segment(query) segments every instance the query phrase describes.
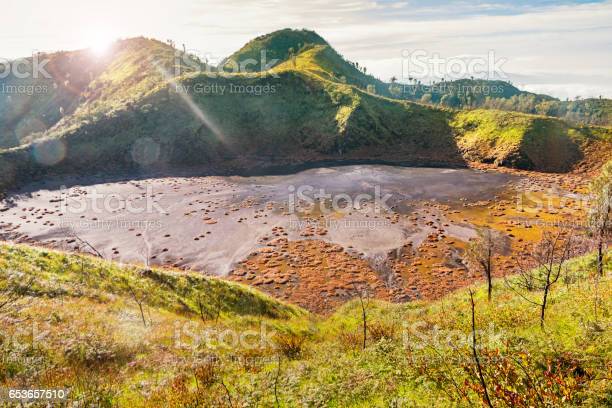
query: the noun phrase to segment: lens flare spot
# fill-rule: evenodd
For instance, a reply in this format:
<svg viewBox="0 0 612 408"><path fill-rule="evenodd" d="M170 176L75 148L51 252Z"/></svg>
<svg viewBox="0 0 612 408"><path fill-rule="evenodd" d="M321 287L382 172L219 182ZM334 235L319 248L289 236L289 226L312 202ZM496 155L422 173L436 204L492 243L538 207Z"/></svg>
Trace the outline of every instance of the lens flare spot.
<svg viewBox="0 0 612 408"><path fill-rule="evenodd" d="M54 165L60 162L65 158L66 150L64 143L62 141L54 139L49 139L40 141L34 144L33 149L33 155L35 160L39 163L48 166Z"/></svg>
<svg viewBox="0 0 612 408"><path fill-rule="evenodd" d="M150 138L140 138L133 143L132 150L132 157L135 162L139 164L144 166L149 165L157 161L160 155L160 148L159 144Z"/></svg>

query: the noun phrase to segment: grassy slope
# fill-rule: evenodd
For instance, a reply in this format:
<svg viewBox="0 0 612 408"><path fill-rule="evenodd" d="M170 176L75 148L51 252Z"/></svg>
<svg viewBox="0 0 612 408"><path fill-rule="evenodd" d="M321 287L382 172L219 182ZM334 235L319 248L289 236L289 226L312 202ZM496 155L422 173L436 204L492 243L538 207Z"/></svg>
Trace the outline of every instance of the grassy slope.
<svg viewBox="0 0 612 408"><path fill-rule="evenodd" d="M87 88L82 95L83 101L75 113L59 125L66 127L70 123L79 124L83 121L96 121L100 116L109 115L116 111L124 110L134 103L138 103L164 82L164 72L174 73L174 64L175 50L165 43L140 37L125 41L117 42L113 47L111 52L112 58L102 72L90 82Z"/></svg>
<svg viewBox="0 0 612 408"><path fill-rule="evenodd" d="M388 85L370 75L365 74L350 64L329 45L313 45L305 49L294 58L287 60L275 67L275 70L288 70L293 69L311 73L330 81L338 83L344 83L355 86L361 89L365 90L370 86L374 86L377 94L385 96L390 96L388 89Z"/></svg>
<svg viewBox="0 0 612 408"><path fill-rule="evenodd" d="M255 60L259 64L246 66L249 71L259 71L263 68L262 59L262 51L265 51L265 58L267 63L271 63L277 59L276 65L285 61L290 57L290 49L293 49L293 54L297 55L304 46L311 45L327 45L327 42L314 31L304 30L283 29L264 35L258 37L250 41L239 50L228 57L221 65L226 67L227 71L231 72L232 64L241 64L248 60Z"/></svg>
<svg viewBox="0 0 612 408"><path fill-rule="evenodd" d="M195 315L199 313L198 299L202 300L205 310L214 311L213 299L218 298L223 300L222 311L224 316L256 315L272 318L286 318L303 314L297 308L283 304L248 287L194 273L184 273L133 266L124 266L114 263L102 261L88 256L70 255L55 251L36 250L25 246L13 246L1 244L0 249L0 269L4 274L3 279L10 275L13 284L28 295L36 297L83 297L99 300L97 294L102 293L106 296L130 297L130 287L145 296L147 304L152 307L163 309L176 314ZM32 286L25 288L30 279L34 279Z"/></svg>
<svg viewBox="0 0 612 408"><path fill-rule="evenodd" d="M48 79L41 75L37 78L19 79L11 75L5 79L0 79L0 85L11 86L39 86L39 91L31 95L24 93L15 94L5 93L0 94L0 148L9 148L44 136L45 132L57 125L62 127L75 126L124 107L128 104L141 99L157 85L163 81L163 77L151 61L155 60L160 67L173 73L174 51L168 44L140 37L114 43L104 55L97 55L88 50L83 50L39 55L41 63L47 61L43 68L52 76Z"/></svg>
<svg viewBox="0 0 612 408"><path fill-rule="evenodd" d="M475 161L494 162L500 165L545 171L568 171L582 158L584 150L594 143L607 150L612 139L612 132L609 128L587 127L573 127L560 120L548 117L492 110L474 110L470 111L458 111L452 123L458 134L458 145L467 158Z"/></svg>
<svg viewBox="0 0 612 408"><path fill-rule="evenodd" d="M416 164L461 164L462 160L454 144L452 129L448 125L448 112L427 107L378 97L349 85L332 82L308 71L297 69L279 69L277 78L266 73L212 78L204 74L188 74L176 79L180 85L190 87L191 106L175 90L175 86L162 84L151 88L148 94L116 109L106 108L106 112L85 114L85 108L56 126L49 134L51 141L37 146L26 146L4 153L0 166L7 185L13 176L26 180L46 173L49 169L33 160L35 150L48 150L60 141L66 150L64 160L52 169L59 172L103 170L107 168L134 166L131 153L132 145L139 139L151 139L161 146L158 164L201 164L214 166L220 170L236 167L247 168L330 159L370 159L406 161ZM225 93L194 91L205 87L226 87ZM230 94L229 86L242 89ZM117 95L112 101L123 100Z"/></svg>
<svg viewBox="0 0 612 408"><path fill-rule="evenodd" d="M279 376L278 396L281 406L387 406L395 400L407 406L467 406L454 388L457 384L477 406L480 398L467 338L470 331L469 305L466 290L432 303L389 304L373 301L369 307L369 338L366 350L361 350L359 302L351 302L325 320L278 302L245 287L191 275L157 270L145 275L132 267L122 267L85 256L68 255L26 247L1 245L0 250L0 297L7 286L19 294L19 311L0 310L0 385L7 386L72 387L73 396L99 406L195 406L228 405L228 390L234 404L275 406L274 381ZM599 281L597 291L601 301L596 319L593 307L594 283L587 272L592 269L592 257L574 260L567 279L554 288L544 335L540 329L537 309L503 286L501 281L496 282L493 302L487 304L485 288L476 287L476 322L481 331L479 341L489 341L479 352L495 406L502 404L498 397L516 392L524 397L536 383L545 404L560 405L602 406L612 398L612 388L605 382L612 346L605 330L609 327L612 287L609 277ZM196 343L195 333L243 332L247 329L257 339L256 333L273 332L271 343L230 344L223 342ZM199 317L196 296L213 315L220 298L223 309L220 319ZM145 303L146 328L142 323L139 310L128 288L127 282ZM534 394L531 406L540 404ZM282 356L280 374L276 362ZM24 283L34 278L31 288Z"/></svg>
<svg viewBox="0 0 612 408"><path fill-rule="evenodd" d="M49 60L44 68L53 78L45 78L42 74L36 78L27 78L21 79L11 76L0 80L0 86L6 87L6 91L0 93L0 148L13 147L41 136L44 131L50 128L61 119L60 108L67 114L74 112L78 105L81 92L86 88L92 77L98 75L108 61L93 58L87 52L62 52L39 56L40 61ZM24 72L33 72L31 59L27 59L29 68L20 68ZM20 92L15 92L11 87L23 87Z"/></svg>
<svg viewBox="0 0 612 408"><path fill-rule="evenodd" d="M205 74L185 72L174 78L174 49L161 42L139 38L117 43L108 62L80 94L78 106L44 133L47 139L0 153L0 190L49 173L88 172L139 168L142 163L135 162L132 148L139 143L153 143L160 152L154 166L179 165L205 165L222 172L325 160L373 159L424 165L460 165L464 163L463 155L470 159L546 171L562 171L573 167L585 152L610 152L610 131L604 128L573 128L558 120L515 113L481 110L452 112L413 103L384 98L365 91L362 87L374 84L379 94L385 85L355 69L313 32L284 30L260 38L246 45L239 55L251 55L266 45L285 60L270 72L211 77ZM175 83L191 87L188 101L176 92L174 85L164 80L160 67ZM281 51L301 44L301 51L293 60ZM48 158L60 160L49 167L41 162L56 162ZM220 95L217 86L229 88ZM240 91L230 93L229 86Z"/></svg>

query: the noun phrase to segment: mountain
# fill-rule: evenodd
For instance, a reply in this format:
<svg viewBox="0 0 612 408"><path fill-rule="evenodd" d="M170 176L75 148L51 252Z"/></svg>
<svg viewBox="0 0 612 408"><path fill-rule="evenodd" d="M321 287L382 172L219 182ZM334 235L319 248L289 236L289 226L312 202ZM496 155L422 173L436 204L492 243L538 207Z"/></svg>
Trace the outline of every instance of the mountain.
<svg viewBox="0 0 612 408"><path fill-rule="evenodd" d="M509 99L491 99L484 104L483 107L498 109L511 110L557 117L569 122L579 124L606 126L612 126L612 100L603 98L592 98L568 101L562 101L554 99L544 99L531 96L520 95Z"/></svg>
<svg viewBox="0 0 612 408"><path fill-rule="evenodd" d="M559 119L536 115L527 115L521 113L482 109L461 111L455 114L452 123L457 132L457 143L465 158L470 161L493 163L504 166L528 169L553 169L557 171L568 171L578 164L588 167L605 163L605 157L612 157L612 129L602 127L575 127ZM591 150L595 147L602 154L592 154Z"/></svg>
<svg viewBox="0 0 612 408"><path fill-rule="evenodd" d="M393 96L414 101L453 108L466 109L481 108L511 111L557 117L574 124L608 126L612 125L612 100L603 98L593 98L570 101L562 101L547 95L533 93L520 90L509 82L496 80L460 79L461 80L435 82L427 85L413 79L407 84L390 84Z"/></svg>
<svg viewBox="0 0 612 408"><path fill-rule="evenodd" d="M378 93L389 96L388 85L363 71L365 67L360 68L358 63L350 62L340 55L321 37L317 33L307 30L301 30L283 29L257 38L249 42L238 51L223 61L221 65L231 71L231 67L239 66L248 60L255 60L256 64L245 66L250 72L259 70L266 65L266 61L261 61L264 54L268 64L268 69L295 69L317 74L325 79L340 83L347 83L367 90L367 85L374 85ZM271 63L274 59L276 63Z"/></svg>
<svg viewBox="0 0 612 408"><path fill-rule="evenodd" d="M321 78L336 83L353 85L370 93L386 96L391 96L388 85L359 69L359 66L346 60L329 45L308 45L302 49L300 53L278 65L274 70L296 70L310 73L316 75Z"/></svg>
<svg viewBox="0 0 612 408"><path fill-rule="evenodd" d="M299 54L305 47L313 45L322 45L327 47L328 43L314 31L304 30L283 29L256 38L250 41L239 50L231 55L219 64L231 71L232 66L242 64L249 59L258 62L254 64L245 65L246 70L250 72L259 72L263 70L269 69L283 62L288 60L291 56Z"/></svg>
<svg viewBox="0 0 612 408"><path fill-rule="evenodd" d="M519 114L509 115L495 111L460 111L387 97L391 93L387 85L366 74L365 69L347 61L316 33L304 30L282 30L253 40L229 58L257 58L263 49L279 61L268 70L228 73L217 67L211 67L167 43L141 38L117 41L105 56L99 57L88 51L64 52L48 55L54 66L52 81L58 88L46 97L22 96L23 104L6 99L1 103L0 116L6 149L0 152L0 188L7 188L50 173L82 173L150 170L197 166L211 173L247 173L257 170L327 161L345 162L366 160L415 165L464 166L469 160L490 161L502 165L545 171L568 171L580 163L598 166L585 158L585 151L610 151L610 130L606 128L576 127L550 117ZM26 123L44 123L29 134ZM547 149L558 144L563 148Z"/></svg>
<svg viewBox="0 0 612 408"><path fill-rule="evenodd" d="M125 41L118 41L111 46L107 53L98 55L89 50L43 54L38 54L39 65L44 65L45 73L38 73L36 78L17 78L14 74L0 80L0 87L6 91L0 94L0 147L9 148L42 137L46 131L59 124L64 125L71 123L77 126L85 121L125 108L132 102L140 100L157 85L165 81L160 69L173 70L175 50L165 43L140 37ZM27 68L21 67L26 72L32 72L33 57L22 61L29 64Z"/></svg>
<svg viewBox="0 0 612 408"><path fill-rule="evenodd" d="M22 60L21 69L25 72L34 72L34 58L48 61L44 69L52 76L48 77L41 74L35 77L19 78L12 74L0 80L0 111L0 148L13 147L34 139L59 121L63 114L70 114L74 112L81 101L81 96L93 78L99 75L108 61L102 61L92 58L85 53L76 51L51 54L39 54L28 59Z"/></svg>

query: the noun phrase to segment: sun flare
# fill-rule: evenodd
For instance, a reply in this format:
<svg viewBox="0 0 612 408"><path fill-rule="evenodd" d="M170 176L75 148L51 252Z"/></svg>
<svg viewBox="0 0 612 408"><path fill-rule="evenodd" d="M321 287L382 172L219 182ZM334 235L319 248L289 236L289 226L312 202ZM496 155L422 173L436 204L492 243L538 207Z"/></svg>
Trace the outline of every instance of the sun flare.
<svg viewBox="0 0 612 408"><path fill-rule="evenodd" d="M117 37L111 30L105 29L96 29L98 30L93 30L86 35L86 41L87 47L91 49L94 54L98 55L102 55L106 53Z"/></svg>

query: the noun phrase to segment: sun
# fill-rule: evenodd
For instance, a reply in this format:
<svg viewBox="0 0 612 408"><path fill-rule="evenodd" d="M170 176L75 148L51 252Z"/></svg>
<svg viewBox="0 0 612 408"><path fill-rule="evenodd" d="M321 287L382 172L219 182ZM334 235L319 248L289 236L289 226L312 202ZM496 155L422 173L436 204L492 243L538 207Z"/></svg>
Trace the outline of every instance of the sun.
<svg viewBox="0 0 612 408"><path fill-rule="evenodd" d="M86 43L89 49L95 54L100 56L105 54L109 49L112 44L116 41L117 37L111 30L105 29L97 29L91 31L87 33L86 38Z"/></svg>

